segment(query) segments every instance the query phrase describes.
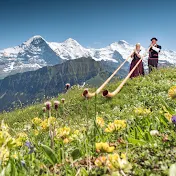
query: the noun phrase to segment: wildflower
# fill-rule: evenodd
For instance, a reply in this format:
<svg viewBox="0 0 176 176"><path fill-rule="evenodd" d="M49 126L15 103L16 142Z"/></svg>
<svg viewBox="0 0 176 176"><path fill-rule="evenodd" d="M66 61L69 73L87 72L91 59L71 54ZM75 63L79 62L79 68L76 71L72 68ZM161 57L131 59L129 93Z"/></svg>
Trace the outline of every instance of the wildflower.
<svg viewBox="0 0 176 176"><path fill-rule="evenodd" d="M105 123L103 118L101 117L97 117L96 120L96 122L101 128L104 127Z"/></svg>
<svg viewBox="0 0 176 176"><path fill-rule="evenodd" d="M176 97L176 86L174 86L170 88L168 92L168 96L172 99L175 99Z"/></svg>
<svg viewBox="0 0 176 176"><path fill-rule="evenodd" d="M109 123L107 127L106 129L105 127L105 132L109 133L113 133L112 132L120 130L126 128L126 121L124 120L114 120L114 122L113 123Z"/></svg>
<svg viewBox="0 0 176 176"><path fill-rule="evenodd" d="M131 169L131 166L127 159L126 154L121 154L121 156L117 153L113 153L115 154L110 154L106 156L102 156L97 158L94 162L97 167L106 167L110 170L108 171L117 171L123 169L127 172Z"/></svg>
<svg viewBox="0 0 176 176"><path fill-rule="evenodd" d="M18 132L17 137L15 141L17 147L18 147L22 146L24 142L27 138L27 134L26 134L22 132L20 133L19 134Z"/></svg>
<svg viewBox="0 0 176 176"><path fill-rule="evenodd" d="M61 138L67 138L65 137L69 136L71 129L68 127L62 127L64 128L59 128L57 131L57 136Z"/></svg>
<svg viewBox="0 0 176 176"><path fill-rule="evenodd" d="M48 127L48 120L46 119L43 121L42 121L40 125L43 130L46 130Z"/></svg>
<svg viewBox="0 0 176 176"><path fill-rule="evenodd" d="M54 101L54 106L55 110L59 110L58 109L60 102L58 101Z"/></svg>
<svg viewBox="0 0 176 176"><path fill-rule="evenodd" d="M106 127L105 132L110 133L114 131L115 131L115 127L114 123L109 123L107 129Z"/></svg>
<svg viewBox="0 0 176 176"><path fill-rule="evenodd" d="M35 129L34 131L34 135L37 136L39 135L39 131Z"/></svg>
<svg viewBox="0 0 176 176"><path fill-rule="evenodd" d="M65 98L62 98L61 101L64 105L65 102Z"/></svg>
<svg viewBox="0 0 176 176"><path fill-rule="evenodd" d="M34 152L34 148L31 143L32 142L26 141L25 146L27 146L30 151L29 150L29 154L33 153Z"/></svg>
<svg viewBox="0 0 176 176"><path fill-rule="evenodd" d="M47 101L45 104L46 108L48 111L51 110L51 104L52 106L51 102Z"/></svg>
<svg viewBox="0 0 176 176"><path fill-rule="evenodd" d="M11 156L11 157L17 160L18 158L18 156L16 152L12 155Z"/></svg>
<svg viewBox="0 0 176 176"><path fill-rule="evenodd" d="M42 110L44 114L46 111L46 107L43 107Z"/></svg>
<svg viewBox="0 0 176 176"><path fill-rule="evenodd" d="M48 120L48 126L53 125L55 124L56 120L56 118L54 117L49 117Z"/></svg>
<svg viewBox="0 0 176 176"><path fill-rule="evenodd" d="M165 118L170 122L171 122L172 115L168 112L164 114Z"/></svg>
<svg viewBox="0 0 176 176"><path fill-rule="evenodd" d="M157 130L151 130L150 133L150 135L155 136L159 135L159 131Z"/></svg>
<svg viewBox="0 0 176 176"><path fill-rule="evenodd" d="M39 118L37 117L32 119L32 123L35 125L38 125L43 121Z"/></svg>
<svg viewBox="0 0 176 176"><path fill-rule="evenodd" d="M66 137L63 141L64 144L68 144L69 143L69 139L67 138Z"/></svg>
<svg viewBox="0 0 176 176"><path fill-rule="evenodd" d="M26 164L24 160L22 160L21 163L21 164L24 168Z"/></svg>
<svg viewBox="0 0 176 176"><path fill-rule="evenodd" d="M136 113L134 114L141 115L147 115L151 113L152 112L148 109L143 108L141 107L137 107L139 108L135 108L134 112Z"/></svg>
<svg viewBox="0 0 176 176"><path fill-rule="evenodd" d="M102 152L100 151L110 153L114 151L115 147L113 146L114 147L110 147L108 143L107 143L99 142L101 143L96 143L95 145L97 153L98 152Z"/></svg>
<svg viewBox="0 0 176 176"><path fill-rule="evenodd" d="M171 121L172 119L172 123L176 124L176 115L173 115Z"/></svg>
<svg viewBox="0 0 176 176"><path fill-rule="evenodd" d="M94 163L95 163L95 165L99 167L105 164L107 159L105 156L100 156L100 157L96 159Z"/></svg>
<svg viewBox="0 0 176 176"><path fill-rule="evenodd" d="M67 90L70 88L70 84L69 83L65 84L66 91Z"/></svg>
<svg viewBox="0 0 176 176"><path fill-rule="evenodd" d="M2 146L0 149L0 160L2 165L6 165L9 159L10 153L9 149L6 147Z"/></svg>

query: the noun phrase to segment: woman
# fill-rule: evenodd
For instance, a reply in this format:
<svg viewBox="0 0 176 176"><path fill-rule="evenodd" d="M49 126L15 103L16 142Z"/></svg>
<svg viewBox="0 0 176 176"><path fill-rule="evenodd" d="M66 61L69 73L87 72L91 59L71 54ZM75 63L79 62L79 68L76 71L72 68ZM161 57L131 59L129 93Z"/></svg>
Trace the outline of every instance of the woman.
<svg viewBox="0 0 176 176"><path fill-rule="evenodd" d="M141 47L139 43L138 44L137 42L136 47L132 55L131 54L131 58L133 58L133 59L130 66L130 71L134 68L137 63L141 58L140 51L141 51L140 48ZM136 77L142 75L144 75L144 71L143 62L141 61L137 67L133 72L130 77L131 78Z"/></svg>

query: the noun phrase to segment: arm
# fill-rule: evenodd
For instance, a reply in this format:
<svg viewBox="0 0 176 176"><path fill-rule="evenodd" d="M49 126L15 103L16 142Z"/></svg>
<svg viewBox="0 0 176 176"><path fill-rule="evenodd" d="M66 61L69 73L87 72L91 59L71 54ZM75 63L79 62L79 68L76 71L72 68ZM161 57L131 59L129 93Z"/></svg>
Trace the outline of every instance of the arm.
<svg viewBox="0 0 176 176"><path fill-rule="evenodd" d="M153 45L152 49L159 53L161 49L161 46L156 47L154 46Z"/></svg>

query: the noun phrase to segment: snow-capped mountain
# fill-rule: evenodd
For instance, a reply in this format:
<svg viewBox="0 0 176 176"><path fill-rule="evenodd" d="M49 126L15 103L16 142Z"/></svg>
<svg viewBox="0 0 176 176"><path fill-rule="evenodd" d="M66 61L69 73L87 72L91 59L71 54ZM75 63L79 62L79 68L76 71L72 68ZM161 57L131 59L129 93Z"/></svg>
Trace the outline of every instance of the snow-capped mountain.
<svg viewBox="0 0 176 176"><path fill-rule="evenodd" d="M40 36L34 36L27 41L18 46L12 48L8 48L0 51L0 79L11 74L33 70L35 70L47 65L53 65L61 63L66 60L75 59L83 57L92 57L94 60L99 61L103 60L116 63L118 65L132 53L134 49L134 46L123 40L118 41L120 42L115 42L106 47L98 49L90 48L86 48L82 46L75 40L70 38L65 41L61 43L52 42L48 42ZM160 57L160 63L170 65L176 65L176 52L168 50L162 50ZM144 53L148 50L142 47L142 53ZM147 57L145 57L144 60L145 65L147 65Z"/></svg>

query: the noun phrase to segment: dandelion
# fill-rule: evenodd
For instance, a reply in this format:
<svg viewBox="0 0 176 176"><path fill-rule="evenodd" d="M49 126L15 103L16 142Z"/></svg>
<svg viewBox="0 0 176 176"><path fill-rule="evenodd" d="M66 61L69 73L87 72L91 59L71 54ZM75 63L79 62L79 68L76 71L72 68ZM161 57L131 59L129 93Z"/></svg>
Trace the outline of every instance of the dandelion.
<svg viewBox="0 0 176 176"><path fill-rule="evenodd" d="M176 115L173 115L171 121L172 119L172 123L176 124Z"/></svg>
<svg viewBox="0 0 176 176"><path fill-rule="evenodd" d="M60 102L58 101L54 101L54 107L57 112Z"/></svg>
<svg viewBox="0 0 176 176"><path fill-rule="evenodd" d="M51 110L51 106L52 106L51 102L47 101L45 104L46 108L46 110L50 111Z"/></svg>
<svg viewBox="0 0 176 176"><path fill-rule="evenodd" d="M102 129L104 127L105 123L103 118L102 117L98 117L96 118L96 122Z"/></svg>
<svg viewBox="0 0 176 176"><path fill-rule="evenodd" d="M176 99L176 86L174 86L170 88L168 92L168 96L172 99Z"/></svg>

